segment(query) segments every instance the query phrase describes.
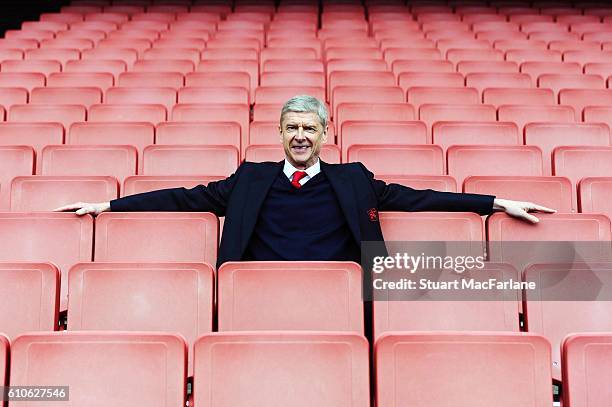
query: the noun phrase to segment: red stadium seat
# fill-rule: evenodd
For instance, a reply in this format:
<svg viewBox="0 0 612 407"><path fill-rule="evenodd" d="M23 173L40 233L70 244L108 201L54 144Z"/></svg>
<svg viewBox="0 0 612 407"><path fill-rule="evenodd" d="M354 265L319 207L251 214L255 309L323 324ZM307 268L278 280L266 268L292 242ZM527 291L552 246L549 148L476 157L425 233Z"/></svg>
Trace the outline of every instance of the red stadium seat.
<svg viewBox="0 0 612 407"><path fill-rule="evenodd" d="M241 87L250 91L251 82L249 73L244 72L197 72L195 73L190 73L185 76L185 86L204 87L217 87L221 86L236 87Z"/></svg>
<svg viewBox="0 0 612 407"><path fill-rule="evenodd" d="M513 39L502 39L494 41L493 45L494 49L498 49L506 52L510 50L519 50L523 49L532 50L546 50L548 43L542 40L525 39L525 37L521 38L517 38Z"/></svg>
<svg viewBox="0 0 612 407"><path fill-rule="evenodd" d="M378 338L386 332L399 331L500 331L519 332L518 298L520 298L520 290L514 296L514 301L509 299L510 292L501 292L484 300L478 300L476 295L472 298L467 297L463 300L450 300L448 293L438 294L433 290L423 290L423 299L406 297L404 301L391 299L392 293L378 293L374 296L380 296L380 300L374 302L374 338ZM485 263L484 268L466 270L461 273L461 278L479 281L487 281L490 277L502 282L511 279L515 281L520 278L518 273L511 265L500 263ZM449 218L442 226L442 230L446 230L447 224L453 233L469 227L458 222L461 218L456 219ZM439 276L437 281L457 281L457 274L444 272ZM427 226L428 222L423 222L422 226Z"/></svg>
<svg viewBox="0 0 612 407"><path fill-rule="evenodd" d="M327 62L327 76L328 84L331 73L337 71L364 71L383 72L389 70L386 62L378 59L360 59L356 58L354 59L332 59Z"/></svg>
<svg viewBox="0 0 612 407"><path fill-rule="evenodd" d="M4 87L0 89L0 105L6 109L10 109L14 105L22 105L28 103L28 90L24 88L10 87Z"/></svg>
<svg viewBox="0 0 612 407"><path fill-rule="evenodd" d="M545 175L551 175L552 171L552 153L555 148L563 145L610 146L610 131L607 125L603 124L545 123L533 123L525 126L525 144L537 146L542 150L545 169Z"/></svg>
<svg viewBox="0 0 612 407"><path fill-rule="evenodd" d="M69 105L81 105L86 107L103 102L102 101L102 91L100 88L92 87L58 87L46 86L48 87L34 88L30 94L30 104L41 104L50 105L55 103Z"/></svg>
<svg viewBox="0 0 612 407"><path fill-rule="evenodd" d="M609 360L609 356L612 343L612 334L603 333L589 333L573 334L565 338L562 344L562 352L564 387L563 397L564 405L579 407L586 407L604 404L612 397L608 383L611 376Z"/></svg>
<svg viewBox="0 0 612 407"><path fill-rule="evenodd" d="M445 72L450 73L454 72L454 67L451 62L443 60L437 61L412 59L414 60L398 60L392 64L392 70L396 76L404 72L428 72L432 73L437 72Z"/></svg>
<svg viewBox="0 0 612 407"><path fill-rule="evenodd" d="M107 202L118 197L119 186L116 179L112 177L60 176L22 176L14 178L11 187L11 210L19 212L47 211L79 201L88 202Z"/></svg>
<svg viewBox="0 0 612 407"><path fill-rule="evenodd" d="M254 102L264 104L282 104L296 95L302 95L304 94L313 96L321 100L325 100L325 87L288 86L261 86L255 89L255 97Z"/></svg>
<svg viewBox="0 0 612 407"><path fill-rule="evenodd" d="M1 63L7 60L23 60L24 53L23 51L19 49L5 48L0 48L0 63Z"/></svg>
<svg viewBox="0 0 612 407"><path fill-rule="evenodd" d="M612 63L588 63L584 65L584 73L587 74L599 75L605 78L612 75Z"/></svg>
<svg viewBox="0 0 612 407"><path fill-rule="evenodd" d="M457 72L403 72L398 75L398 83L405 93L407 91L413 87L460 87L464 86L464 78L462 74Z"/></svg>
<svg viewBox="0 0 612 407"><path fill-rule="evenodd" d="M353 332L363 335L363 306L361 298L362 272L360 267L352 262L227 262L218 269L218 317L219 331L304 330ZM270 295L265 294L268 289Z"/></svg>
<svg viewBox="0 0 612 407"><path fill-rule="evenodd" d="M41 73L32 73L20 72L22 73L14 72L0 72L0 88L14 87L27 89L28 92L36 87L40 87L45 85L45 75Z"/></svg>
<svg viewBox="0 0 612 407"><path fill-rule="evenodd" d="M396 175L398 176L391 175L387 176L383 175L376 178L387 183L394 183L410 187L414 189L431 189L446 192L457 192L457 183L453 177L446 175Z"/></svg>
<svg viewBox="0 0 612 407"><path fill-rule="evenodd" d="M515 62L509 61L488 61L468 60L464 60L457 63L457 72L458 72L464 75L475 73L515 73L519 71L519 66Z"/></svg>
<svg viewBox="0 0 612 407"><path fill-rule="evenodd" d="M320 58L322 51L322 45L320 40L315 38L269 38L267 45L269 49L276 48L311 48L315 50L317 58Z"/></svg>
<svg viewBox="0 0 612 407"><path fill-rule="evenodd" d="M80 54L79 50L75 49L42 48L31 50L25 51L24 60L52 60L60 62L64 66L68 60L76 60L80 59Z"/></svg>
<svg viewBox="0 0 612 407"><path fill-rule="evenodd" d="M188 60L196 64L200 61L200 52L198 49L181 47L182 48L176 48L169 49L165 48L152 48L145 51L142 56L142 59L147 60L166 60L173 59L184 60Z"/></svg>
<svg viewBox="0 0 612 407"><path fill-rule="evenodd" d="M99 215L96 221L95 248L95 261L118 262L205 262L211 265L216 263L218 240L218 221L215 215L208 213L192 213L170 212L149 213L139 212L137 213L106 213Z"/></svg>
<svg viewBox="0 0 612 407"><path fill-rule="evenodd" d="M477 51L473 53L469 52L466 59L472 59L479 58L475 56L480 54L479 50L484 50L485 60L499 60L504 59L495 50L491 50L491 44L485 40L477 40L473 39L474 34L468 31L468 36L461 39L461 33L454 30L443 30L446 32L442 35L449 37L439 39L436 44L437 48L448 58L448 51L454 49L469 50L473 50Z"/></svg>
<svg viewBox="0 0 612 407"><path fill-rule="evenodd" d="M255 121L250 124L249 140L248 145L271 145L275 143L279 143L281 137L279 133L279 122L259 121ZM328 142L334 144L335 138L328 133Z"/></svg>
<svg viewBox="0 0 612 407"><path fill-rule="evenodd" d="M368 360L368 344L364 337L355 334L334 332L330 333L314 331L310 332L227 332L204 335L195 344L194 401L196 405L205 404L212 399L214 407L224 407L254 403L258 405L293 405L297 407L314 405L323 407L340 406L364 407L369 405Z"/></svg>
<svg viewBox="0 0 612 407"><path fill-rule="evenodd" d="M387 241L437 241L448 240L466 242L473 242L477 253L484 254L484 225L480 216L474 213L460 212L415 212L411 213L397 212L383 212L380 218L382 232Z"/></svg>
<svg viewBox="0 0 612 407"><path fill-rule="evenodd" d="M378 103L374 104L364 103L344 103L337 106L337 114L335 118L337 129L341 131L343 123L350 120L367 121L371 122L376 121L382 122L389 121L398 121L405 122L415 120L415 114L413 106L403 103Z"/></svg>
<svg viewBox="0 0 612 407"><path fill-rule="evenodd" d="M502 176L470 176L465 179L463 187L463 192L494 195L501 198L510 197L515 200L533 202L551 208L553 208L562 213L576 212L576 203L575 191L569 179L564 177L538 176Z"/></svg>
<svg viewBox="0 0 612 407"><path fill-rule="evenodd" d="M337 117L338 109L338 105L345 103L359 103L364 101L364 95L368 95L368 103L374 104L383 103L402 103L404 100L404 91L398 86L338 86L333 89L331 94L333 117Z"/></svg>
<svg viewBox="0 0 612 407"><path fill-rule="evenodd" d="M251 60L258 61L258 53L257 49L244 46L244 48L215 48L207 49L202 51L202 60L225 60L229 59L234 60Z"/></svg>
<svg viewBox="0 0 612 407"><path fill-rule="evenodd" d="M154 124L166 121L166 108L160 104L102 104L93 106L89 109L88 120L90 122L146 122Z"/></svg>
<svg viewBox="0 0 612 407"><path fill-rule="evenodd" d="M0 253L0 261L21 262L50 262L58 267L62 274L60 310L66 310L67 290L67 272L72 265L78 262L88 262L92 260L93 238L93 218L89 216L78 217L71 213L0 213L0 242L3 249Z"/></svg>
<svg viewBox="0 0 612 407"><path fill-rule="evenodd" d="M515 62L520 65L526 62L562 62L562 55L559 51L555 51L538 49L511 49L506 51L505 58L506 60Z"/></svg>
<svg viewBox="0 0 612 407"><path fill-rule="evenodd" d="M611 302L605 298L598 300L596 294L587 301L581 300L589 288L596 289L611 283L612 269L612 264L608 263L599 264L590 262L583 264L570 263L562 264L555 262L555 264L537 264L528 266L524 273L525 282L534 282L536 287L534 291L527 294L525 305L526 325L528 331L545 336L552 343L553 378L561 380L561 356L560 351L564 338L571 333L581 332L612 331L612 322L607 316L612 308ZM577 281L581 282L581 289L574 286ZM556 321L552 325L549 321Z"/></svg>
<svg viewBox="0 0 612 407"><path fill-rule="evenodd" d="M32 39L8 38L4 38L0 39L0 47L4 49L17 49L23 51L30 49L35 49L39 47L39 41Z"/></svg>
<svg viewBox="0 0 612 407"><path fill-rule="evenodd" d="M318 72L299 72L301 73L293 72L263 72L260 77L260 86L273 87L283 86L325 87L325 74Z"/></svg>
<svg viewBox="0 0 612 407"><path fill-rule="evenodd" d="M0 312L0 322L3 334L10 338L14 338L23 333L33 331L53 331L59 328L59 295L60 273L56 266L49 263L11 263L1 262L0 267L0 293L5 300L5 304ZM0 383L5 384L4 378L7 371L6 359L7 355L6 349L1 349L0 354ZM3 335L0 339L0 349L6 345Z"/></svg>
<svg viewBox="0 0 612 407"><path fill-rule="evenodd" d="M288 55L298 55L302 59L318 59L317 52L315 48L307 47L290 47L286 48L282 47L283 48L266 48L262 49L259 55L260 64L260 68L263 68L264 63L269 60L280 59L286 59Z"/></svg>
<svg viewBox="0 0 612 407"><path fill-rule="evenodd" d="M239 158L240 152L235 146L225 145L220 146L206 145L152 145L145 148L143 156L143 175L196 175L219 176L228 176L234 172L239 164Z"/></svg>
<svg viewBox="0 0 612 407"><path fill-rule="evenodd" d="M555 105L556 100L555 95L552 90L548 89L520 88L488 88L483 91L483 102L489 104L499 107L503 105L512 105L517 104L538 106L547 105Z"/></svg>
<svg viewBox="0 0 612 407"><path fill-rule="evenodd" d="M440 103L449 104L476 104L480 103L480 98L477 89L460 87L411 87L407 93L407 102L412 105L418 110L422 104Z"/></svg>
<svg viewBox="0 0 612 407"><path fill-rule="evenodd" d="M284 152L282 146L280 144L268 145L251 145L246 148L245 153L245 161L256 162L260 162L271 161L278 162L284 159ZM323 144L321 150L320 157L325 163L338 164L341 162L341 152L338 146L331 144Z"/></svg>
<svg viewBox="0 0 612 407"><path fill-rule="evenodd" d="M114 84L114 78L112 74L103 72L93 73L69 72L62 72L58 73L54 73L50 74L47 81L47 85L51 87L68 87L87 88L91 89L96 88L100 89L104 92Z"/></svg>
<svg viewBox="0 0 612 407"><path fill-rule="evenodd" d="M383 145L388 144L396 145L427 144L427 130L425 124L421 122L395 122L391 121L385 122L345 121L342 127L342 136L339 143L342 148L342 161L347 163L347 153L350 146L362 144L379 144Z"/></svg>
<svg viewBox="0 0 612 407"><path fill-rule="evenodd" d="M41 175L47 175L64 176L68 175L75 176L112 176L121 181L127 176L136 174L137 160L137 152L136 147L125 145L51 145L45 147L42 152Z"/></svg>
<svg viewBox="0 0 612 407"><path fill-rule="evenodd" d="M175 145L189 144L196 145L231 145L240 148L241 144L241 135L239 122L203 122L199 123L195 122L168 122L158 124L156 132L156 144Z"/></svg>
<svg viewBox="0 0 612 407"><path fill-rule="evenodd" d="M466 105L450 104L425 104L420 106L419 115L419 119L425 122L428 128L428 133L431 134L431 130L436 122L445 121L471 121L482 122L487 121L496 122L496 111L494 106L490 105L464 104Z"/></svg>
<svg viewBox="0 0 612 407"><path fill-rule="evenodd" d="M458 333L409 333L386 334L377 341L375 349L376 381L377 394L376 401L378 407L398 407L402 405L418 405L422 407L440 406L449 403L474 406L502 406L529 405L541 407L552 405L550 359L550 343L540 336L517 333L486 333L482 332ZM498 397L510 384L515 391L505 394L503 398ZM493 358L498 369L489 368Z"/></svg>
<svg viewBox="0 0 612 407"><path fill-rule="evenodd" d="M16 122L54 122L61 123L64 127L64 129L68 129L72 123L85 121L86 115L86 110L85 106L79 105L68 105L48 104L44 105L15 105L11 107L8 113L7 121Z"/></svg>
<svg viewBox="0 0 612 407"><path fill-rule="evenodd" d="M600 75L576 74L541 74L538 79L538 86L542 88L551 88L557 96L562 89L605 89L605 81Z"/></svg>
<svg viewBox="0 0 612 407"><path fill-rule="evenodd" d="M579 63L571 62L535 62L525 62L520 65L520 71L531 76L534 86L537 85L537 80L540 75L545 74L582 74L582 69Z"/></svg>
<svg viewBox="0 0 612 407"><path fill-rule="evenodd" d="M139 60L134 63L133 70L135 72L179 72L184 75L195 70L195 65L192 61L183 59L157 59L155 60Z"/></svg>
<svg viewBox="0 0 612 407"><path fill-rule="evenodd" d="M568 105L573 107L576 115L576 121L580 121L583 113L583 109L588 106L612 106L612 89L564 89L559 92L559 101L561 105Z"/></svg>
<svg viewBox="0 0 612 407"><path fill-rule="evenodd" d="M206 48L206 40L208 40L208 33L204 30L195 31L193 36L184 35L180 30L178 31L171 30L163 33L161 38L157 40L153 43L152 48L157 50L164 49L184 48L197 50L201 52Z"/></svg>
<svg viewBox="0 0 612 407"><path fill-rule="evenodd" d="M141 402L152 405L160 404L173 405L185 405L186 365L187 352L185 342L180 336L162 333L94 332L63 332L61 333L31 333L18 338L12 343L11 366L11 384L18 386L31 386L37 383L62 383L70 388L69 394L70 402L95 406L113 404L119 407Z"/></svg>
<svg viewBox="0 0 612 407"><path fill-rule="evenodd" d="M347 162L361 162L371 171L377 176L394 175L443 175L445 166L443 150L439 146L433 145L414 145L410 146L402 145L353 145L348 149L347 156Z"/></svg>
<svg viewBox="0 0 612 407"><path fill-rule="evenodd" d="M358 86L381 87L396 86L396 81L394 75L390 72L355 71L333 71L329 77L329 85L327 91L328 100L336 87L341 86Z"/></svg>
<svg viewBox="0 0 612 407"><path fill-rule="evenodd" d="M471 144L488 145L522 145L522 137L518 130L518 127L513 122L474 122L452 121L435 122L432 129L433 143L439 145L445 150L452 145L467 145Z"/></svg>
<svg viewBox="0 0 612 407"><path fill-rule="evenodd" d="M273 60L269 60L264 63L262 73L271 72L316 72L325 73L325 68L323 62L318 60L306 59L275 59Z"/></svg>
<svg viewBox="0 0 612 407"><path fill-rule="evenodd" d="M464 48L460 47L458 48L454 48L448 49L446 55L446 59L452 62L457 65L459 63L463 61L503 61L504 55L502 51L493 49L476 49Z"/></svg>
<svg viewBox="0 0 612 407"><path fill-rule="evenodd" d="M107 34L103 31L98 29L90 29L80 28L76 28L56 33L56 39L78 39L85 38L90 40L96 43L105 38Z"/></svg>
<svg viewBox="0 0 612 407"><path fill-rule="evenodd" d="M13 178L22 175L33 175L35 167L35 153L31 146L6 146L0 145L0 211L5 211L9 210L10 202L10 186Z"/></svg>
<svg viewBox="0 0 612 407"><path fill-rule="evenodd" d="M131 67L133 64L133 51L137 51L137 56L140 58L146 50L150 49L152 44L152 40L141 38L113 38L114 33L104 39L100 40L94 49L100 50L100 55L94 57L97 59L119 59L123 60ZM105 58L104 53L109 56ZM116 49L116 53L112 51ZM96 51L91 53L96 54Z"/></svg>
<svg viewBox="0 0 612 407"><path fill-rule="evenodd" d="M82 60L117 60L122 61L129 67L133 67L135 63L138 58L138 54L137 50L129 48L119 48L103 47L101 48L96 48L91 50L87 50L83 51L82 56Z"/></svg>
<svg viewBox="0 0 612 407"><path fill-rule="evenodd" d="M564 146L556 148L553 152L553 174L567 177L572 181L574 185L578 185L579 181L583 178L587 177L608 176L612 176L612 147L578 146Z"/></svg>
<svg viewBox="0 0 612 407"><path fill-rule="evenodd" d="M330 60L339 59L337 60L369 59L378 60L382 59L382 53L378 47L361 47L357 48L351 47L327 47L325 51L325 59L329 61Z"/></svg>
<svg viewBox="0 0 612 407"><path fill-rule="evenodd" d="M51 60L5 60L0 65L0 69L2 72L41 73L47 76L52 73L61 71L61 64L59 61Z"/></svg>
<svg viewBox="0 0 612 407"><path fill-rule="evenodd" d="M184 76L179 72L124 72L119 75L117 85L124 88L131 87L150 87L151 84L162 84L166 88L172 88L176 90L184 86Z"/></svg>
<svg viewBox="0 0 612 407"><path fill-rule="evenodd" d="M586 50L590 52L595 51L601 51L601 43L592 41L592 42L577 40L561 40L559 41L552 41L549 45L549 49L559 51L563 53L570 51Z"/></svg>
<svg viewBox="0 0 612 407"><path fill-rule="evenodd" d="M473 73L466 75L466 86L476 88L482 94L486 88L529 88L533 85L529 75L522 73Z"/></svg>
<svg viewBox="0 0 612 407"><path fill-rule="evenodd" d="M64 68L64 72L72 72L95 73L111 73L116 79L119 74L127 70L127 65L124 61L118 60L96 60L93 59L89 60L69 61Z"/></svg>
<svg viewBox="0 0 612 407"><path fill-rule="evenodd" d="M193 368L193 344L199 336L212 331L213 317L214 270L210 264L198 263L97 263L80 263L71 268L69 274L69 293L70 301L68 310L69 330L88 331L163 331L179 333L185 338L189 347L189 375Z"/></svg>
<svg viewBox="0 0 612 407"><path fill-rule="evenodd" d="M612 209L610 197L610 191L612 191L612 176L606 177L585 177L580 181L578 190L579 194L579 202L580 212L587 213L602 213L612 219Z"/></svg>
<svg viewBox="0 0 612 407"><path fill-rule="evenodd" d="M575 50L573 51L567 51L563 53L563 60L567 62L577 62L583 65L590 63L612 63L612 52L608 51L594 50Z"/></svg>
<svg viewBox="0 0 612 407"><path fill-rule="evenodd" d="M238 87L216 87L209 86L205 87L187 87L183 88L178 91L178 103L189 103L206 104L210 103L249 104L249 93L248 88Z"/></svg>
<svg viewBox="0 0 612 407"><path fill-rule="evenodd" d="M128 177L124 181L123 186L121 189L121 197L125 196L162 189L171 188L192 188L201 184L205 185L212 181L216 181L226 178L224 177L190 176L151 176L137 175Z"/></svg>
<svg viewBox="0 0 612 407"><path fill-rule="evenodd" d="M177 91L169 87L141 87L135 88L131 87L127 88L120 87L116 87L108 90L105 95L105 103L114 104L154 104L163 105L169 112L177 102Z"/></svg>
<svg viewBox="0 0 612 407"><path fill-rule="evenodd" d="M538 147L532 146L479 146L475 145L467 146L459 146L455 145L448 148L447 154L448 166L448 174L453 176L457 179L458 183L462 184L466 177L474 175L492 175L539 176L543 175L542 153Z"/></svg>
<svg viewBox="0 0 612 407"><path fill-rule="evenodd" d="M498 110L498 120L516 123L521 134L525 125L529 123L545 122L574 123L574 113L572 108L568 106L554 106L532 105L501 105Z"/></svg>
<svg viewBox="0 0 612 407"><path fill-rule="evenodd" d="M251 98L254 98L254 91L258 84L259 68L257 61L241 59L232 59L230 60L204 60L200 62L197 68L197 72L244 72L250 75L250 94Z"/></svg>

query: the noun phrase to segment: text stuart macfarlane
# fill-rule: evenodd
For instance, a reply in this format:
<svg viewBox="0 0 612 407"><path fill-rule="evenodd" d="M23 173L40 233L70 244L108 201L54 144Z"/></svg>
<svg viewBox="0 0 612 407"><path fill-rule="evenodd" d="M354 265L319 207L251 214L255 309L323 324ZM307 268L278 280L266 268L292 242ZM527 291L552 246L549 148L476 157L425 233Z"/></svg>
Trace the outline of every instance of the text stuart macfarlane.
<svg viewBox="0 0 612 407"><path fill-rule="evenodd" d="M511 279L502 281L493 278L481 281L474 279L462 279L451 281L434 281L423 278L417 281L403 278L398 281L386 281L382 279L377 279L373 280L373 288L377 290L413 290L417 289L422 290L507 290L536 290L536 282L526 282L516 281Z"/></svg>

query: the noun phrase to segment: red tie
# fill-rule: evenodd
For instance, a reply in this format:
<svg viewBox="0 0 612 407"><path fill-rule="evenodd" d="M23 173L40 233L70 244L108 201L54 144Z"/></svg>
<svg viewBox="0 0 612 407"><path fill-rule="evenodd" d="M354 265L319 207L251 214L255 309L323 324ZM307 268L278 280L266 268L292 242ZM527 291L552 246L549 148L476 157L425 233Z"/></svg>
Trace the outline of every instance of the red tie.
<svg viewBox="0 0 612 407"><path fill-rule="evenodd" d="M308 174L304 171L297 171L295 172L294 172L292 177L291 184L297 189L301 188L302 185L298 182Z"/></svg>

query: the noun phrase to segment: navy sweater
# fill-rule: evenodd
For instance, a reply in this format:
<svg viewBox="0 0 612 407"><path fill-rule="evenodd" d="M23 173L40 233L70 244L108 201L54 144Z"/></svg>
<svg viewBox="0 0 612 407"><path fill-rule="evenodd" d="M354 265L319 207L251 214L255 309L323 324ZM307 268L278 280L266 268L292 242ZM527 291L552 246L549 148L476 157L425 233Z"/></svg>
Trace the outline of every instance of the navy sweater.
<svg viewBox="0 0 612 407"><path fill-rule="evenodd" d="M360 247L354 240L335 194L328 180L323 172L316 175L299 189L294 188L284 173L280 172L270 189L263 203L256 226L246 251L245 260L271 261L276 260L344 260L360 262Z"/></svg>

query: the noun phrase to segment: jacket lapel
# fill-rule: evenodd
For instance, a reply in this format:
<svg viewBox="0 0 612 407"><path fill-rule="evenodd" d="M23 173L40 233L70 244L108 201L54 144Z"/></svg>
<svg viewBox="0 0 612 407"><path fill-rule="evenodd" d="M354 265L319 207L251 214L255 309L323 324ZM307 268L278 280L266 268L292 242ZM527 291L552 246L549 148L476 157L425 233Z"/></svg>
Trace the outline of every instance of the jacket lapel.
<svg viewBox="0 0 612 407"><path fill-rule="evenodd" d="M342 166L336 165L331 165L321 161L321 171L323 171L328 179L335 193L339 203L346 218L349 227L358 245L361 241L358 212L356 201L356 196L352 182L346 175L344 171L341 171Z"/></svg>
<svg viewBox="0 0 612 407"><path fill-rule="evenodd" d="M275 179L283 167L284 160L274 165L268 165L260 167L253 173L252 178L249 183L247 193L244 199L241 232L241 246L240 244L241 256L245 252L258 218L261 207Z"/></svg>

